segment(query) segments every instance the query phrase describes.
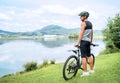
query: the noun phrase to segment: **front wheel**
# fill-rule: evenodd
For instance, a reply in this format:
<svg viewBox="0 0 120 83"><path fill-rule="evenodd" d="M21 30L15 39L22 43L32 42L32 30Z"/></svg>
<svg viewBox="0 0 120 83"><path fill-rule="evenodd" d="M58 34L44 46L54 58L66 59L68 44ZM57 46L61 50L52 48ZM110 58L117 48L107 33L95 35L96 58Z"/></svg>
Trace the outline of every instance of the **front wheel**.
<svg viewBox="0 0 120 83"><path fill-rule="evenodd" d="M76 74L78 70L77 59L78 58L74 55L73 55L69 57L68 58L64 64L63 69L63 78L66 80L68 80L74 77Z"/></svg>

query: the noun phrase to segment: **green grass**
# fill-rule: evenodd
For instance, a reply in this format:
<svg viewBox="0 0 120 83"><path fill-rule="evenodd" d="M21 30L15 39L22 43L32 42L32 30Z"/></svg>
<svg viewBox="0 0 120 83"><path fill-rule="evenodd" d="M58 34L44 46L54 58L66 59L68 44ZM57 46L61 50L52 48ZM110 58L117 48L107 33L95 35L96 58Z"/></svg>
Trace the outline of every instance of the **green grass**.
<svg viewBox="0 0 120 83"><path fill-rule="evenodd" d="M91 76L86 77L82 77L81 79L80 75L82 72L80 69L76 76L76 77L68 81L65 81L62 76L62 69L63 65L62 63L58 64L53 64L48 66L41 69L36 70L29 72L19 75L15 75L2 78L0 78L0 83L120 83L120 61L119 63L120 59L120 53L115 53L113 54L101 55L97 57L96 58L95 69L95 73L90 75Z"/></svg>

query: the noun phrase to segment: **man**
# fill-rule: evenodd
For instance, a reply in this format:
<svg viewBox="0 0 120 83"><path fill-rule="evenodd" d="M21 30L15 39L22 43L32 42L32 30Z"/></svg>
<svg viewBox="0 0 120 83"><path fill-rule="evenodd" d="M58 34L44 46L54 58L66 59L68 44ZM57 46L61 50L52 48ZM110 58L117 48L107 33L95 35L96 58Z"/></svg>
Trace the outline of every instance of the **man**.
<svg viewBox="0 0 120 83"><path fill-rule="evenodd" d="M91 73L94 73L93 64L93 59L90 54L90 45L92 44L93 34L92 23L89 21L87 21L88 16L89 18L89 13L85 11L84 11L79 14L79 15L82 22L81 24L81 28L78 40L77 44L74 46L76 47L80 45L81 54L82 60L82 64L84 71L82 75L81 74L81 78L83 76L87 76ZM85 59L88 59L90 67L90 71L88 73L87 66L87 60Z"/></svg>

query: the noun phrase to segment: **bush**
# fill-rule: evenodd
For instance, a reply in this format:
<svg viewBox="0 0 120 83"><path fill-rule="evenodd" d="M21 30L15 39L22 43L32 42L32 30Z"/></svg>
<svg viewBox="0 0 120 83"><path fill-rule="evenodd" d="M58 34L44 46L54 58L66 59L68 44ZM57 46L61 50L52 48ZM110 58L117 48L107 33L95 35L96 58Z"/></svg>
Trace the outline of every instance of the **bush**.
<svg viewBox="0 0 120 83"><path fill-rule="evenodd" d="M108 54L113 53L120 51L118 48L112 48L114 49L108 48L104 50L105 51L100 52L100 55L104 54Z"/></svg>
<svg viewBox="0 0 120 83"><path fill-rule="evenodd" d="M42 64L38 66L40 67L38 68L42 68L47 66L48 64L48 60L44 60Z"/></svg>
<svg viewBox="0 0 120 83"><path fill-rule="evenodd" d="M67 37L70 38L78 38L79 36L79 34L77 33L72 33Z"/></svg>
<svg viewBox="0 0 120 83"><path fill-rule="evenodd" d="M25 69L25 71L29 71L37 69L37 63L32 61L33 62L29 62L24 65Z"/></svg>
<svg viewBox="0 0 120 83"><path fill-rule="evenodd" d="M19 71L21 72L16 72L16 75L20 75L25 73L25 71Z"/></svg>
<svg viewBox="0 0 120 83"><path fill-rule="evenodd" d="M48 64L48 60L44 60L42 65L45 66L49 65Z"/></svg>
<svg viewBox="0 0 120 83"><path fill-rule="evenodd" d="M107 28L103 30L103 33L105 37L106 43L106 49L103 53L107 54L105 53L111 53L120 51L120 14L116 14L116 15L113 19L109 19L108 21Z"/></svg>
<svg viewBox="0 0 120 83"><path fill-rule="evenodd" d="M8 74L3 76L2 77L2 78L12 76L15 74Z"/></svg>
<svg viewBox="0 0 120 83"><path fill-rule="evenodd" d="M55 64L55 60L51 60L50 63L51 64Z"/></svg>
<svg viewBox="0 0 120 83"><path fill-rule="evenodd" d="M107 44L109 44L111 43L110 49L112 45L112 47L118 47L116 48L120 49L120 14L116 14L116 15L113 19L109 19L108 22L107 27L108 28L104 29L103 33L106 38ZM110 45L106 45L108 46Z"/></svg>

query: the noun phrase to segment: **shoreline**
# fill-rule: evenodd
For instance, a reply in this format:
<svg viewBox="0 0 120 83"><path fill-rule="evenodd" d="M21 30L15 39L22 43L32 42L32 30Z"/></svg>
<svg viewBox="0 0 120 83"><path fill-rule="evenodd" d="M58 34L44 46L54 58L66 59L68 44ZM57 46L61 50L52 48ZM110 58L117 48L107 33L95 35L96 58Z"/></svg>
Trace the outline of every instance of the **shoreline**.
<svg viewBox="0 0 120 83"><path fill-rule="evenodd" d="M35 37L31 36L7 36L3 37L0 37L1 40L34 40L38 39L49 38L49 39L52 38L64 38L75 39L77 38L72 37L74 38L69 38L69 36L33 36ZM101 35L97 36L99 35L95 35L94 38L95 39L104 39L105 37Z"/></svg>

